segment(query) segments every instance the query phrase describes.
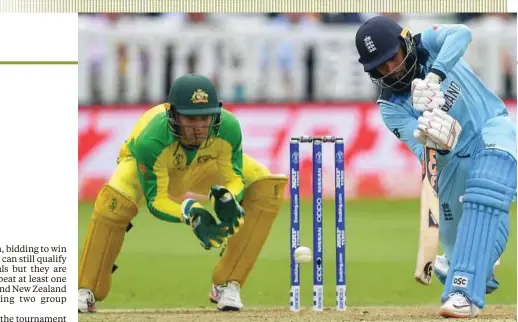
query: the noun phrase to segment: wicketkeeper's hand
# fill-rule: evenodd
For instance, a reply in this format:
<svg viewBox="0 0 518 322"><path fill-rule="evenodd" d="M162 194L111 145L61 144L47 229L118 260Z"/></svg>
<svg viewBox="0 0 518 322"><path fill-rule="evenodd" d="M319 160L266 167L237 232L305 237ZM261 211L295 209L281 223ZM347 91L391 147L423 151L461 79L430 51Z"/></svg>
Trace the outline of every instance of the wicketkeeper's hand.
<svg viewBox="0 0 518 322"><path fill-rule="evenodd" d="M245 211L229 190L222 186L211 186L209 197L211 203L218 218L228 229L229 235L231 236L238 232L240 227L244 224Z"/></svg>
<svg viewBox="0 0 518 322"><path fill-rule="evenodd" d="M215 219L210 212L203 208L203 206L193 199L185 199L181 205L182 213L185 223L189 225L198 239L200 240L202 247L208 250L212 248L220 248L224 242L226 242L228 234L226 226L217 223Z"/></svg>
<svg viewBox="0 0 518 322"><path fill-rule="evenodd" d="M462 128L456 120L445 112L439 109L436 109L431 112L425 111L418 119L418 128L414 132L414 137L419 143L437 150L442 150L453 151L458 141Z"/></svg>
<svg viewBox="0 0 518 322"><path fill-rule="evenodd" d="M444 93L440 89L440 83L441 81L439 76L433 73L429 73L424 79L414 79L411 85L412 103L414 108L421 112L426 111L430 111L434 109L441 108L445 103Z"/></svg>

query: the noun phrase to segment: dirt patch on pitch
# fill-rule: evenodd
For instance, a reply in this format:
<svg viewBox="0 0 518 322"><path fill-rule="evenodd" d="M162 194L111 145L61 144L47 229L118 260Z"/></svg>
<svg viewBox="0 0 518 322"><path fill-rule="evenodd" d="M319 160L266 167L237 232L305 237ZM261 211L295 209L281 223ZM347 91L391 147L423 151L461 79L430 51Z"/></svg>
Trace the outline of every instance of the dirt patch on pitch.
<svg viewBox="0 0 518 322"><path fill-rule="evenodd" d="M219 322L226 321L244 321L248 322L255 321L393 321L397 322L416 321L432 321L443 320L438 314L438 307L423 307L351 307L345 312L338 312L329 308L323 312L317 313L310 310L304 310L298 313L293 313L286 309L247 309L241 312L219 312L212 308L188 309L156 309L134 310L101 310L94 314L79 314L79 321L83 322L114 321L142 322L149 321L215 321ZM477 319L469 321L516 321L516 305L503 306L493 305L484 309Z"/></svg>

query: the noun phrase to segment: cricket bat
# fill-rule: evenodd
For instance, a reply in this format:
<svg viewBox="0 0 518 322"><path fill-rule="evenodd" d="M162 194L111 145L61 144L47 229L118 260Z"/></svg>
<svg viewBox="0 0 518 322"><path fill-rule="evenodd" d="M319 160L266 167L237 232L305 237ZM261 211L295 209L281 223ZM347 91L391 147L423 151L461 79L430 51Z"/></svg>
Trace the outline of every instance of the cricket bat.
<svg viewBox="0 0 518 322"><path fill-rule="evenodd" d="M421 205L420 206L420 230L418 250L416 267L414 275L416 281L422 284L427 285L431 284L433 268L433 264L435 260L439 243L439 204L438 191L437 168L437 151L431 148L425 146L422 168Z"/></svg>

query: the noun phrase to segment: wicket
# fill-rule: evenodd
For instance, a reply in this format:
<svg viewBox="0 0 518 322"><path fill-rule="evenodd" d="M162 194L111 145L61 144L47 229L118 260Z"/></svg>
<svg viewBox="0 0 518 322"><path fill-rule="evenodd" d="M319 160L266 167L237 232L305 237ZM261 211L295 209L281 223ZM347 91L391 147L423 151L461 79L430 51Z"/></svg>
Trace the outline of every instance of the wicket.
<svg viewBox="0 0 518 322"><path fill-rule="evenodd" d="M335 216L336 238L336 309L340 311L346 311L346 272L345 249L345 227L344 150L343 138L331 136L318 137L304 136L291 138L290 145L290 194L291 204L290 208L291 218L290 225L291 229L290 246L291 257L290 284L290 310L296 312L300 311L300 268L294 257L294 250L300 246L300 174L299 163L300 159L299 148L300 143L312 143L313 177L313 201L312 205L313 223L313 311L323 311L324 305L323 278L323 237L322 216L323 212L322 157L322 143L334 143L335 167Z"/></svg>

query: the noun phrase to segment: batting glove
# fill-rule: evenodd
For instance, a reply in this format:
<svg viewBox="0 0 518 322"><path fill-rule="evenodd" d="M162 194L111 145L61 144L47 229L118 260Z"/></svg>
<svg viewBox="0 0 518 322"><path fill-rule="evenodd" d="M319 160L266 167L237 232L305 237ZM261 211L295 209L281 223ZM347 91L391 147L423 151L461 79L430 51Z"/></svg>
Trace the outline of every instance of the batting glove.
<svg viewBox="0 0 518 322"><path fill-rule="evenodd" d="M422 112L425 111L430 111L437 108L441 108L445 104L444 93L440 89L440 83L441 81L439 76L433 73L429 73L424 79L413 79L411 87L412 99L413 107L417 110Z"/></svg>
<svg viewBox="0 0 518 322"><path fill-rule="evenodd" d="M244 223L245 210L244 209L235 198L229 190L222 186L215 185L211 187L209 194L210 201L218 218L228 229L229 234L233 235L237 233Z"/></svg>
<svg viewBox="0 0 518 322"><path fill-rule="evenodd" d="M453 118L445 112L439 109L436 109L431 112L427 111L423 112L423 115L418 118L418 126L416 130L414 130L414 137L419 143L437 150L453 151L458 141L458 139L462 131L461 125Z"/></svg>
<svg viewBox="0 0 518 322"><path fill-rule="evenodd" d="M228 234L226 227L217 223L215 219L203 206L193 199L187 199L182 202L181 206L184 222L190 226L203 247L208 250L212 248L220 248L224 242L226 242Z"/></svg>

